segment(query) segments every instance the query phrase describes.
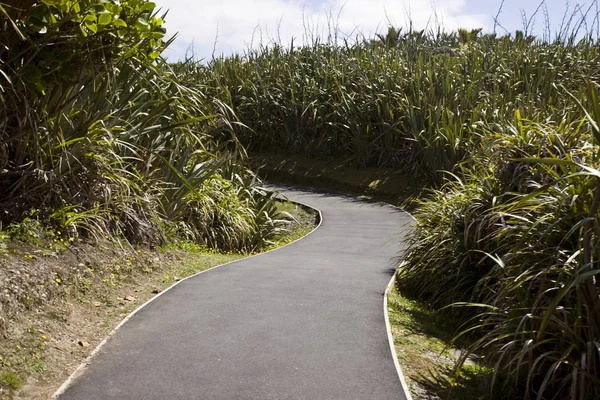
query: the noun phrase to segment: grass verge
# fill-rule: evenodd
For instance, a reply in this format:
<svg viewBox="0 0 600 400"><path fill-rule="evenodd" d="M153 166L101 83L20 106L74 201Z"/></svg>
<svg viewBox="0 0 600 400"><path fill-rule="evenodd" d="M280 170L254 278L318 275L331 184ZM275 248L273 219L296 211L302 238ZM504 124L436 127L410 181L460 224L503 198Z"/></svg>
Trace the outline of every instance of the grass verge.
<svg viewBox="0 0 600 400"><path fill-rule="evenodd" d="M489 395L489 384L492 370L480 363L478 359L472 357L461 368L456 368L456 363L462 352L460 345L452 340L459 330L453 320L423 303L407 296L394 287L390 292L388 298L388 307L390 322L395 348L412 397L416 400L423 399L466 400L503 399L500 394Z"/></svg>
<svg viewBox="0 0 600 400"><path fill-rule="evenodd" d="M182 279L215 266L243 258L243 254L214 252L188 242L179 242L155 249L126 247L110 240L94 243L61 241L58 235L47 243L38 239L24 240L11 240L2 235L0 250L0 337L0 399L48 399L56 389L123 318L149 299ZM314 229L316 214L288 202L278 202L276 207L285 212L286 226L273 240L268 250L290 243Z"/></svg>
<svg viewBox="0 0 600 400"><path fill-rule="evenodd" d="M291 243L301 238L314 230L318 223L319 216L317 212L309 207L288 201L281 200L277 200L276 206L277 212L283 214L286 220L286 227L280 233L276 234L272 241L272 244L265 248L265 252Z"/></svg>

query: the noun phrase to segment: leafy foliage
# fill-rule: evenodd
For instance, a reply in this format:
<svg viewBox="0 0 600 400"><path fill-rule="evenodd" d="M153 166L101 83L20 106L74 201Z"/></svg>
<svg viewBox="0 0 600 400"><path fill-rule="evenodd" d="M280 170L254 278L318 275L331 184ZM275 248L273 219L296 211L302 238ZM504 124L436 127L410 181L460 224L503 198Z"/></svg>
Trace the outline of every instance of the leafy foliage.
<svg viewBox="0 0 600 400"><path fill-rule="evenodd" d="M412 235L407 266L402 272L402 279L421 296L439 307L449 306L464 321L463 334L476 335L471 350L487 357L497 374L506 373L514 379L510 383L526 381L528 396L540 398L594 398L600 396L600 354L596 345L600 338L598 270L599 183L596 154L597 150L589 124L584 121L564 122L559 125L541 125L517 118L517 125L507 127L504 131L487 132L478 152L461 166L460 178L454 177L422 203L416 216L420 224Z"/></svg>
<svg viewBox="0 0 600 400"><path fill-rule="evenodd" d="M200 208L205 213L220 217L196 222L196 229L205 236L193 238L215 248L250 251L264 244L262 237L274 229L269 198L258 188L254 176L241 164L245 153L238 145L229 119L233 117L221 103L178 83L177 77L159 56L170 41L164 41L165 29L153 3L145 0L101 1L44 0L2 4L3 24L0 34L0 70L2 74L0 128L0 220L6 224L19 220L29 210L39 210L38 218L46 224L55 224L68 231L70 236L121 237L133 243L164 244L170 226ZM220 190L234 195L238 202L223 204L213 201L198 203L199 198L209 198ZM224 184L215 187L206 184L216 179Z"/></svg>

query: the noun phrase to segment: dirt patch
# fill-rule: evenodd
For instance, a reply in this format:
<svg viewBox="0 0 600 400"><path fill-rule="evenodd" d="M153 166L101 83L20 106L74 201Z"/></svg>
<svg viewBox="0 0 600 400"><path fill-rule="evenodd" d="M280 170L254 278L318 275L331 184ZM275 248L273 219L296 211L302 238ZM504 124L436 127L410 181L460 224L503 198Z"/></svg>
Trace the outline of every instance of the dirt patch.
<svg viewBox="0 0 600 400"><path fill-rule="evenodd" d="M158 250L123 248L114 243L95 244L72 244L70 250L49 252L41 251L39 246L23 244L12 247L0 262L0 285L3 322L0 332L3 338L0 347L0 399L48 399L57 388L122 319L141 304L175 282L192 274L223 263L239 259L242 255L200 252L192 249L168 249Z"/></svg>

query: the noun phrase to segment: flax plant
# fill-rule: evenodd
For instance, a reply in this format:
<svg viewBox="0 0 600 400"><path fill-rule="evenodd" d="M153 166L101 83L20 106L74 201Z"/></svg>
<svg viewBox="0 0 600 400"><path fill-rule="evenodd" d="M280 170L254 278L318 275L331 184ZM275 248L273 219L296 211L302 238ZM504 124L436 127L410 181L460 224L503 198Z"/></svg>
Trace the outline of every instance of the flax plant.
<svg viewBox="0 0 600 400"><path fill-rule="evenodd" d="M527 398L548 399L585 399L599 397L600 336L598 312L600 301L597 279L599 202L596 137L598 130L593 119L547 125L524 120L517 115L517 122L503 131L489 127L478 154L461 166L460 178L456 175L424 202L417 216L420 225L412 235L406 266L400 276L404 284L413 287L420 296L464 320L462 336L468 335L474 338L470 351L484 358L495 370L494 379L499 376L515 396L522 394Z"/></svg>
<svg viewBox="0 0 600 400"><path fill-rule="evenodd" d="M277 232L274 203L243 163L245 153L235 135L237 119L226 104L181 84L175 72L159 56L171 40L164 40L163 16L157 15L154 3L142 0L96 2L92 1L44 0L2 5L0 64L2 113L0 117L0 221L4 226L17 222L32 209L44 224L57 226L72 237L83 236L121 240L149 245L164 244L168 234L195 233L188 238L211 247L228 251L253 251L268 243L269 237Z"/></svg>
<svg viewBox="0 0 600 400"><path fill-rule="evenodd" d="M248 129L240 133L240 139L250 151L281 151L313 157L334 157L344 159L357 166L386 166L420 175L440 183L441 171L452 171L479 141L478 124L504 123L511 120L516 110L539 122L560 120L565 113L572 113L574 118L583 116L576 103L559 89L560 84L581 100L584 78L597 81L599 56L597 42L589 36L577 41L558 38L551 42L515 34L500 37L492 34L482 35L480 31L450 33L442 31L393 31L391 40L360 40L340 44L320 41L301 47L276 44L248 50L246 54L214 59L189 77L190 81L231 107Z"/></svg>

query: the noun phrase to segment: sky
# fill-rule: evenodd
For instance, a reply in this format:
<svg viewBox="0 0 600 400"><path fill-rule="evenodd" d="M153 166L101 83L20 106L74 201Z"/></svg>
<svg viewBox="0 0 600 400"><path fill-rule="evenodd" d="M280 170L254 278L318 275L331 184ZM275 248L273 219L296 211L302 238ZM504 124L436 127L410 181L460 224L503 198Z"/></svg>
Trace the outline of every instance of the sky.
<svg viewBox="0 0 600 400"><path fill-rule="evenodd" d="M169 10L165 19L168 36L178 33L175 41L163 54L173 61L193 55L196 60L209 60L214 56L244 53L249 47L278 42L287 46L293 39L295 46L311 40L307 33L318 34L326 40L330 27L334 27L339 39L347 38L351 40L360 34L368 38L387 30L388 26L406 27L411 20L415 30L440 26L447 30L483 28L487 33L495 30L501 34L523 28L523 14L528 20L539 10L529 24L529 30L540 37L547 33L546 25L550 26L552 36L560 29L563 15L586 9L591 6L590 14L596 15L597 2L593 0L544 0L544 7L538 8L541 0L504 0L497 25L494 21L503 0L153 0L163 12Z"/></svg>

